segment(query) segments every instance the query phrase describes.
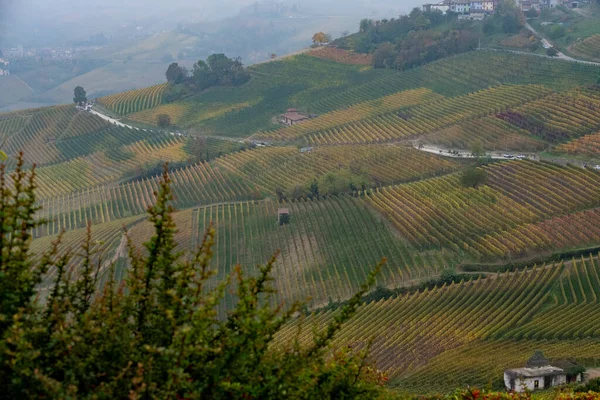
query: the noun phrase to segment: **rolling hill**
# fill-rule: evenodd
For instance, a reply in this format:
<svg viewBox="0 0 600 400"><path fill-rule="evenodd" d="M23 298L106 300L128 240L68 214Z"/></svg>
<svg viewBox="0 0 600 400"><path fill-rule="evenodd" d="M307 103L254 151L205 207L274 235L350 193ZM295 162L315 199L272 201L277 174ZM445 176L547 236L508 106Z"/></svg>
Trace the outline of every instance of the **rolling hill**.
<svg viewBox="0 0 600 400"><path fill-rule="evenodd" d="M406 393L446 392L457 386L495 384L504 368L519 365L539 348L553 359L572 358L589 367L600 364L600 326L597 316L600 276L597 252L600 244L600 171L579 166L600 157L595 144L600 130L600 91L596 85L600 67L516 53L483 50L452 56L406 71L374 69L364 63L340 62L307 53L249 67L252 79L241 87L216 87L174 103L164 102L165 84L103 97L98 102L124 122L133 121L137 127L118 125L69 105L0 114L0 130L12 170L19 150L25 150L27 164L37 163L39 216L50 221L33 232L32 248L39 255L65 230L61 252L80 245L89 221L104 262L100 285L107 280L111 262L116 264L116 280L125 278L128 266L123 227L137 246L148 240L153 230L144 217L158 187L162 164L168 160L176 211L178 249L189 256L212 223L217 230L214 267L220 280L239 264L249 273L279 250L275 273L278 302L307 301L303 316L282 329L276 345L288 345L299 331L301 343L309 343L312 333L334 317L339 306L357 290L373 266L384 256L389 260L377 280L377 288L361 306L356 317L335 337L334 345L362 348L372 340L371 360L389 375L391 385ZM309 122L291 127L282 126L277 117L290 106L315 115ZM452 157L448 150L477 148L494 152L495 158ZM157 114L169 114L179 131L153 128ZM498 159L497 151L531 151L530 159ZM465 171L481 171L487 179L475 185L464 184ZM563 158L560 162L539 161L542 150ZM288 209L290 223L278 225L279 209ZM57 272L52 269L41 286L45 291ZM237 301L229 292L221 314ZM425 151L430 144L440 146L440 151Z"/></svg>

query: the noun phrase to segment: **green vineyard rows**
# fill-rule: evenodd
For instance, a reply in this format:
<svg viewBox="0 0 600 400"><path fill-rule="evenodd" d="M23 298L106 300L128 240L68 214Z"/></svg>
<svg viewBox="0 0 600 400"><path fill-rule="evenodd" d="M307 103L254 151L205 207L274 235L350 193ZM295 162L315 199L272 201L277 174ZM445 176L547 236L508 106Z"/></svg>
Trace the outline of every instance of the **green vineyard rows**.
<svg viewBox="0 0 600 400"><path fill-rule="evenodd" d="M149 206L155 202L154 192L158 189L159 176L148 179L138 180L118 185L99 185L60 196L44 198L38 202L42 208L38 215L50 221L47 226L38 228L37 236L59 233L63 228L68 230L84 227L87 221L95 223L104 223L131 216L144 214ZM174 204L178 209L205 204L251 199L253 189L244 181L224 171L217 169L206 163L200 163L192 166L185 167L171 173L172 187L175 198ZM40 184L41 193L51 190L45 184ZM90 181L84 181L81 186L90 185Z"/></svg>
<svg viewBox="0 0 600 400"><path fill-rule="evenodd" d="M162 96L164 91L167 87L167 84L161 84L145 88L103 97L97 100L99 103L120 115L125 115L137 112L158 106L162 103Z"/></svg>
<svg viewBox="0 0 600 400"><path fill-rule="evenodd" d="M462 187L457 176L449 176L383 189L369 198L373 205L389 218L410 242L421 247L449 247L460 253L465 252L475 257L506 256L511 250L519 254L518 249L530 246L535 248L535 242L529 238L521 236L522 242L516 237L510 235L511 230L525 224L537 222L600 205L600 173L573 167L562 167L551 164L521 161L489 165L486 169L488 174L488 185L475 189ZM502 242L497 239L498 234L510 239Z"/></svg>
<svg viewBox="0 0 600 400"><path fill-rule="evenodd" d="M471 118L477 118L544 97L552 93L547 89L540 86L513 86L507 85L481 91L460 97L437 100L408 109L401 114L394 113L386 114L359 122L345 125L319 132L312 133L308 141L315 144L368 143L404 139L428 133Z"/></svg>
<svg viewBox="0 0 600 400"><path fill-rule="evenodd" d="M390 146L361 145L341 147L321 147L302 153L296 147L272 147L241 152L218 159L216 165L243 176L265 190L272 196L278 188L287 190L297 185L308 186L316 179L329 172L354 174L363 178L367 187L376 187L389 184L416 180L424 177L433 176L454 171L458 167L456 163L403 146Z"/></svg>
<svg viewBox="0 0 600 400"><path fill-rule="evenodd" d="M524 151L537 151L545 149L547 144L530 134L529 132L508 123L494 116L491 116L480 119L471 120L456 124L435 133L428 135L425 140L429 143L449 148L471 149L475 146L481 145L485 150Z"/></svg>
<svg viewBox="0 0 600 400"><path fill-rule="evenodd" d="M217 232L214 254L214 267L222 279L237 264L249 267L249 274L254 272L253 266L267 261L277 250L281 250L275 271L276 283L281 299L287 302L311 299L311 304L322 305L331 300L345 299L358 288L368 272L384 255L390 260L378 280L378 285L392 287L407 281L432 276L455 261L452 255L441 252L420 253L395 236L388 226L369 210L362 199L344 195L327 199L299 201L280 204L273 201L247 202L210 206L176 213L175 219L179 228L177 240L187 251L198 246L206 229L212 222ZM130 231L135 243L143 243L152 232L149 223L142 223ZM277 210L281 207L289 208L291 219L289 225L279 226L277 222Z"/></svg>
<svg viewBox="0 0 600 400"><path fill-rule="evenodd" d="M448 391L458 386L476 385L483 386L498 380L504 369L521 366L535 350L542 350L550 357L574 358L586 364L600 362L600 333L597 297L600 293L598 260L588 259L568 265L561 264L449 285L362 305L355 316L336 337L333 346L349 345L359 349L372 339L371 359L391 376L393 381L404 390L416 392ZM325 311L292 322L279 334L278 343L283 346L298 335L299 323L302 327L299 339L305 345L310 343L314 327L318 332L335 316L337 311ZM560 292L568 294L558 300Z"/></svg>

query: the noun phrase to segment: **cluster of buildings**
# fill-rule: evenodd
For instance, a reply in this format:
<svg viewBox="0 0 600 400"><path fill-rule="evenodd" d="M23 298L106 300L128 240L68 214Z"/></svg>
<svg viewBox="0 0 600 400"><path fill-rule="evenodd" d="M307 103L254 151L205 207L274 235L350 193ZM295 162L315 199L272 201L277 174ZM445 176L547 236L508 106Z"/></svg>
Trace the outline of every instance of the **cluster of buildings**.
<svg viewBox="0 0 600 400"><path fill-rule="evenodd" d="M465 19L480 20L484 19L486 15L493 14L498 7L500 0L443 0L437 3L425 4L421 7L423 11L439 11L445 14L451 12L459 14L459 19ZM578 8L579 4L579 0L516 0L519 7L525 12L533 9L539 12L543 9L548 8L554 8L559 5L562 5L569 8Z"/></svg>
<svg viewBox="0 0 600 400"><path fill-rule="evenodd" d="M21 46L10 48L5 48L1 50L6 58L15 60L27 58L41 57L45 59L58 60L71 60L77 58L83 54L99 49L100 46L85 45L83 46L47 48L43 48L39 49L35 48L25 48ZM2 68L2 64L0 61L0 68Z"/></svg>
<svg viewBox="0 0 600 400"><path fill-rule="evenodd" d="M459 14L459 19L470 19L481 20L488 14L493 14L499 5L500 0L443 0L438 3L429 4L425 4L421 7L423 11L439 11L445 14L451 12Z"/></svg>
<svg viewBox="0 0 600 400"><path fill-rule="evenodd" d="M568 8L579 8L579 0L518 0L517 3L524 12L529 11L533 9L539 12L544 9L550 8L554 8L560 5L564 6Z"/></svg>

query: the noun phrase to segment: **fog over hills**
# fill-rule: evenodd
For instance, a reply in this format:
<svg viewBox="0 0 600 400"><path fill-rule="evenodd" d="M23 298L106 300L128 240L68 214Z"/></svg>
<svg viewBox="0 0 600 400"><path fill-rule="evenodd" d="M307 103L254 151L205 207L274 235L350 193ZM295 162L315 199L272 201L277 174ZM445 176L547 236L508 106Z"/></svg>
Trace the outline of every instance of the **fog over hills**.
<svg viewBox="0 0 600 400"><path fill-rule="evenodd" d="M164 82L164 73L169 63L175 60L188 67L214 53L224 53L231 57L241 57L246 66L269 59L272 54L284 55L295 52L310 45L312 34L323 30L334 38L341 36L343 32L356 32L360 19L367 17L374 18L393 17L408 12L419 3L415 0L369 2L365 0L283 0L206 0L202 1L184 0L102 0L0 0L0 49L10 62L10 77L0 77L0 112L71 102L73 87L83 85L92 97L135 89Z"/></svg>

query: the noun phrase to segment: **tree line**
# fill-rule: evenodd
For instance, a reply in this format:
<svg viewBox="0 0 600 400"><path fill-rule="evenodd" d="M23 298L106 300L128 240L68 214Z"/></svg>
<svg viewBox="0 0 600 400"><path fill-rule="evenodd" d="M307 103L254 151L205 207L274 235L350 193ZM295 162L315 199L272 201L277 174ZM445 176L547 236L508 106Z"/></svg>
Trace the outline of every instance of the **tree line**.
<svg viewBox="0 0 600 400"><path fill-rule="evenodd" d="M171 87L164 95L167 102L174 101L186 94L200 92L211 87L220 86L238 86L247 82L250 78L250 74L244 66L240 58L229 58L223 54L213 54L205 60L200 60L194 64L192 71L191 71L175 62L170 64L166 72L166 78Z"/></svg>
<svg viewBox="0 0 600 400"><path fill-rule="evenodd" d="M409 14L396 19L376 21L369 19L363 19L360 23L359 32L353 45L356 52L373 53L373 67L380 68L408 69L452 55L462 53L476 49L481 38L499 33L511 34L517 33L524 27L525 17L520 9L513 0L502 0L493 16L487 16L483 23L467 20L461 21L457 19L456 13L449 11L445 14L437 10L431 11L422 11L418 8L414 8ZM337 43L344 47L348 42L342 39ZM447 29L432 29L448 25Z"/></svg>

